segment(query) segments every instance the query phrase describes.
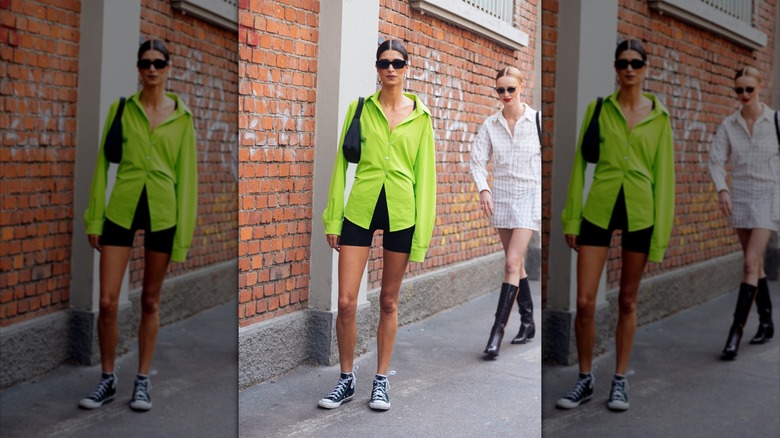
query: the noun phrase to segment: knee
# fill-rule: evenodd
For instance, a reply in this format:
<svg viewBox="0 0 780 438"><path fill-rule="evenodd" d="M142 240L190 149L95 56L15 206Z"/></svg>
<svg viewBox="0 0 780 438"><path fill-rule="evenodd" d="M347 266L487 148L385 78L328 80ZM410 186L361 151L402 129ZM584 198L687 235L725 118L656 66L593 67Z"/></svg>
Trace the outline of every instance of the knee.
<svg viewBox="0 0 780 438"><path fill-rule="evenodd" d="M584 320L593 320L595 313L595 300L586 298L578 298L577 303L577 318Z"/></svg>
<svg viewBox="0 0 780 438"><path fill-rule="evenodd" d="M636 313L636 299L619 298L618 303L619 313L624 315L628 315Z"/></svg>
<svg viewBox="0 0 780 438"><path fill-rule="evenodd" d="M382 313L387 314L392 314L397 312L397 300L391 298L381 297L380 300L380 309Z"/></svg>
<svg viewBox="0 0 780 438"><path fill-rule="evenodd" d="M106 319L114 319L117 317L118 307L118 297L101 297L99 301L99 317Z"/></svg>
<svg viewBox="0 0 780 438"><path fill-rule="evenodd" d="M759 257L751 256L746 256L744 261L743 268L743 273L747 275L759 274L761 267L762 261Z"/></svg>
<svg viewBox="0 0 780 438"><path fill-rule="evenodd" d="M342 318L351 319L355 318L356 313L357 299L343 298L340 297L338 301L338 317Z"/></svg>
<svg viewBox="0 0 780 438"><path fill-rule="evenodd" d="M142 312L147 315L151 315L157 313L159 309L159 296L146 296L142 296L141 304Z"/></svg>
<svg viewBox="0 0 780 438"><path fill-rule="evenodd" d="M524 268L524 261L522 257L507 257L505 264L505 275L516 275L521 273Z"/></svg>

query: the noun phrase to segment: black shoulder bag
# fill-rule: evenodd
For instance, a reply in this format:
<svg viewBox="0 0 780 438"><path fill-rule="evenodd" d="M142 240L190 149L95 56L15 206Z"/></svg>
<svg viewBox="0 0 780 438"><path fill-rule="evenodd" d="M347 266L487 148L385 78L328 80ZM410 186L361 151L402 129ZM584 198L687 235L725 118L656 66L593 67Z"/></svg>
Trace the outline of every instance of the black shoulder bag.
<svg viewBox="0 0 780 438"><path fill-rule="evenodd" d="M359 97L357 107L354 115L344 139L343 146L343 153L347 161L353 163L357 163L360 161L361 151L361 139L360 118L362 111L364 101L364 97Z"/></svg>
<svg viewBox="0 0 780 438"><path fill-rule="evenodd" d="M778 143L780 143L780 123L778 119L778 113L776 110L774 119L775 123L776 133L778 139Z"/></svg>
<svg viewBox="0 0 780 438"><path fill-rule="evenodd" d="M597 163L599 159L600 151L600 133L598 120L602 105L603 99L602 97L598 97L596 106L593 114L583 139L581 150L583 157L586 162Z"/></svg>
<svg viewBox="0 0 780 438"><path fill-rule="evenodd" d="M540 111L536 111L536 122L537 132L539 140L540 146L542 145L541 123L540 116Z"/></svg>
<svg viewBox="0 0 780 438"><path fill-rule="evenodd" d="M120 96L119 105L111 126L106 137L104 148L104 153L108 161L114 163L119 163L122 158L122 127L121 120L125 103L125 98Z"/></svg>

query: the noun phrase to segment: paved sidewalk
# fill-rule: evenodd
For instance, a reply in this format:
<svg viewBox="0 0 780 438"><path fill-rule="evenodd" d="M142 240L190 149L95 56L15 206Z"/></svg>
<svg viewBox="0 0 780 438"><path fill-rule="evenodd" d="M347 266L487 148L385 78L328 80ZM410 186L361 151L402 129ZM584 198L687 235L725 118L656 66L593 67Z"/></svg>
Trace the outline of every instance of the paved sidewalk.
<svg viewBox="0 0 780 438"><path fill-rule="evenodd" d="M191 318L161 328L152 368L160 372L152 378L152 410L144 413L132 411L128 406L137 369L137 344L116 362L120 365L118 391L115 400L96 410L83 410L78 407L79 400L88 394L97 383L100 373L100 366L84 367L65 365L31 382L12 387L0 393L0 434L3 438L26 437L237 437L237 316L235 299L227 303L201 313Z"/></svg>
<svg viewBox="0 0 780 438"><path fill-rule="evenodd" d="M239 394L239 429L242 437L473 437L539 437L541 433L541 408L539 395L541 390L541 342L539 329L534 340L524 345L509 344L519 328L519 315L514 307L498 360L485 360L482 353L488 337L498 299L496 291L424 320L399 328L391 369L398 373L390 378L391 411L373 412L368 405L376 363L375 344L372 340L371 351L357 359L357 393L353 400L334 410L319 409L316 402L328 393L337 382L339 367L304 365L277 379L248 388ZM539 304L540 282L531 282L534 303ZM535 309L535 321L540 322L539 305Z"/></svg>
<svg viewBox="0 0 780 438"><path fill-rule="evenodd" d="M596 379L595 393L592 400L571 411L556 409L555 402L570 390L576 380L578 366L563 367L543 366L543 437L684 437L688 438L739 437L780 437L780 332L770 342L762 345L748 345L759 323L753 306L738 354L734 362L724 362L719 359L731 322L737 295L735 291L657 322L640 327L637 332L629 366L629 387L630 410L620 413L611 412L606 407L614 365L614 348L594 360ZM780 285L775 281L770 283L774 322L777 327L780 305Z"/></svg>

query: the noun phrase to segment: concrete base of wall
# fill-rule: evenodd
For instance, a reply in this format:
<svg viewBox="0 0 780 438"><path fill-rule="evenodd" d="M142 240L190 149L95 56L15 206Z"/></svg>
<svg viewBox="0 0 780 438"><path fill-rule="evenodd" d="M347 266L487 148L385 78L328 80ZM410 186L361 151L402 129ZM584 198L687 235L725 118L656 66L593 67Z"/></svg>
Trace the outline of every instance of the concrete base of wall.
<svg viewBox="0 0 780 438"><path fill-rule="evenodd" d="M310 309L259 323L239 331L239 388L243 389L271 379L288 371L308 360L329 366L338 363L338 352L335 328L336 312ZM504 270L504 255L499 252L418 276L405 281L401 288L399 299L399 326L414 322L500 288ZM369 303L359 306L357 314L358 337L356 355L367 351L370 338L375 336L379 318L379 288L368 292ZM538 280L540 273L540 249L532 246L528 253L526 264L530 279Z"/></svg>
<svg viewBox="0 0 780 438"><path fill-rule="evenodd" d="M68 361L86 365L93 365L99 362L99 347L97 335L97 312L67 310L0 329L0 354L3 364L0 368L0 389L29 380L51 370ZM161 325L166 325L194 315L202 311L228 301L234 297L237 285L237 261L230 261L208 267L168 280L164 283L160 307ZM130 302L119 308L119 323L120 339L117 351L118 356L125 353L135 339L140 319L140 290L130 291Z"/></svg>
<svg viewBox="0 0 780 438"><path fill-rule="evenodd" d="M637 325L643 325L667 317L680 311L737 289L742 275L742 253L735 253L726 256L656 276L642 281L637 306ZM575 312L543 309L543 360L547 363L563 365L571 365L577 362L576 340L574 330ZM596 341L594 347L594 356L604 352L614 336L614 328L617 321L618 289L607 291L607 304L596 308Z"/></svg>

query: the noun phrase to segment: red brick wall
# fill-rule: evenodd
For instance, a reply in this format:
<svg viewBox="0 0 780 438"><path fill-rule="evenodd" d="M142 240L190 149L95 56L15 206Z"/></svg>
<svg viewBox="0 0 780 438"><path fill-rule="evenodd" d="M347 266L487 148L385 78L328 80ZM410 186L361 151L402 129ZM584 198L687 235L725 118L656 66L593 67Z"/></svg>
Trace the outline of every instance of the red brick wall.
<svg viewBox="0 0 780 438"><path fill-rule="evenodd" d="M171 263L168 278L203 267L236 258L238 237L237 228L237 188L238 86L236 33L216 27L190 15L184 15L172 8L170 2L158 0L143 0L141 12L141 39L157 38L166 41L173 65L167 90L179 95L193 111L199 162L199 197L198 220L192 245L186 263ZM141 287L143 276L143 262L142 233L138 233L130 263L130 289Z"/></svg>
<svg viewBox="0 0 780 438"><path fill-rule="evenodd" d="M771 76L774 41L774 22L776 0L754 2L755 27L768 35L768 47L757 51L747 49L704 30L651 10L644 0L620 0L618 16L618 33L623 37L637 37L646 43L650 65L645 88L660 97L671 113L675 144L676 178L676 214L670 247L662 264L650 264L646 272L652 275L739 251L736 234L717 208L717 195L710 178L707 164L709 147L718 125L725 117L738 109L739 105L732 91L734 70L743 65L752 65L767 73L763 100L771 104ZM608 287L619 287L619 253L614 244L608 260L607 273Z"/></svg>
<svg viewBox="0 0 780 438"><path fill-rule="evenodd" d="M77 86L81 4L80 0L44 1L0 0L0 130L3 139L0 148L0 167L2 171L0 218L2 237L0 247L0 326L5 326L67 308L69 300L76 128Z"/></svg>
<svg viewBox="0 0 780 438"><path fill-rule="evenodd" d="M308 297L309 249L313 218L318 221L320 212L311 212L313 143L315 110L319 2L284 0L267 1L243 0L239 2L240 151L239 158L239 317L241 327L304 308ZM438 164L438 217L427 262L410 266L410 276L501 250L495 232L477 208L477 194L467 166L471 143L482 121L501 107L493 92L495 70L506 65L515 65L528 72L525 99L532 102L535 31L537 1L518 1L515 19L531 37L529 47L520 52L509 50L466 31L410 9L408 1L380 0L379 37L405 40L411 56L411 72L405 88L421 97L433 112ZM379 287L381 278L381 250L374 247L369 260L369 288Z"/></svg>
<svg viewBox="0 0 780 438"><path fill-rule="evenodd" d="M0 0L0 95L2 99L0 164L4 181L0 188L2 194L0 258L0 325L5 326L68 308L71 272L72 225L74 213L78 221L84 212L73 212L78 69L81 2L77 0L39 1ZM184 98L194 112L198 139L200 198L198 225L188 262L171 266L172 276L236 257L237 235L237 161L237 70L236 35L171 10L170 3L162 0L143 0L141 31L143 39L153 36L168 41L174 65L169 89ZM140 234L130 264L131 288L140 287L143 270Z"/></svg>
<svg viewBox="0 0 780 438"><path fill-rule="evenodd" d="M743 64L752 65L766 73L763 100L769 103L773 84L770 75L775 48L773 20L778 0L754 2L754 26L768 35L768 46L760 50L752 51L711 33L650 9L646 1L638 0L620 0L618 16L618 33L621 38L633 37L644 41L649 57L649 69L644 89L659 96L671 112L675 143L676 179L676 218L669 249L663 264L649 264L647 271L649 276L704 261L740 250L735 233L717 209L717 197L710 179L707 165L709 146L716 129L723 118L740 108L732 92L734 70ZM548 115L553 114L555 57L557 40L557 0L545 0L543 21L545 44L543 49L545 78L544 107ZM618 287L620 267L617 234L607 262L608 289ZM544 219L559 220L559 212L549 212L549 192L550 182L549 177L544 180ZM548 166L553 157L545 156ZM543 275L547 276L546 263Z"/></svg>
<svg viewBox="0 0 780 438"><path fill-rule="evenodd" d="M542 261L542 298L546 301L549 273L549 248L551 221L559 218L551 211L552 195L551 187L553 151L553 137L555 106L555 80L557 44L557 22L558 0L542 0L542 51L541 55L542 69L542 94L541 98L543 114L542 167Z"/></svg>
<svg viewBox="0 0 780 438"><path fill-rule="evenodd" d="M319 0L239 0L239 219L239 322L243 326L305 308L308 298L310 244L312 227L312 209L317 57L319 37Z"/></svg>
<svg viewBox="0 0 780 438"><path fill-rule="evenodd" d="M520 51L512 51L473 33L412 9L407 2L395 0L381 0L379 34L383 39L394 38L403 40L409 50L411 65L406 84L407 90L418 95L432 112L438 162L437 217L430 248L423 264L411 263L406 278L442 267L499 251L501 247L496 233L478 207L478 196L469 169L470 146L482 122L502 107L494 92L496 70L507 65L517 66L524 74L526 87L522 98L528 103L533 103L535 45L538 1L515 1L515 25L530 36L529 46ZM381 241L377 236L371 251L368 270L368 288L372 289L381 286Z"/></svg>

